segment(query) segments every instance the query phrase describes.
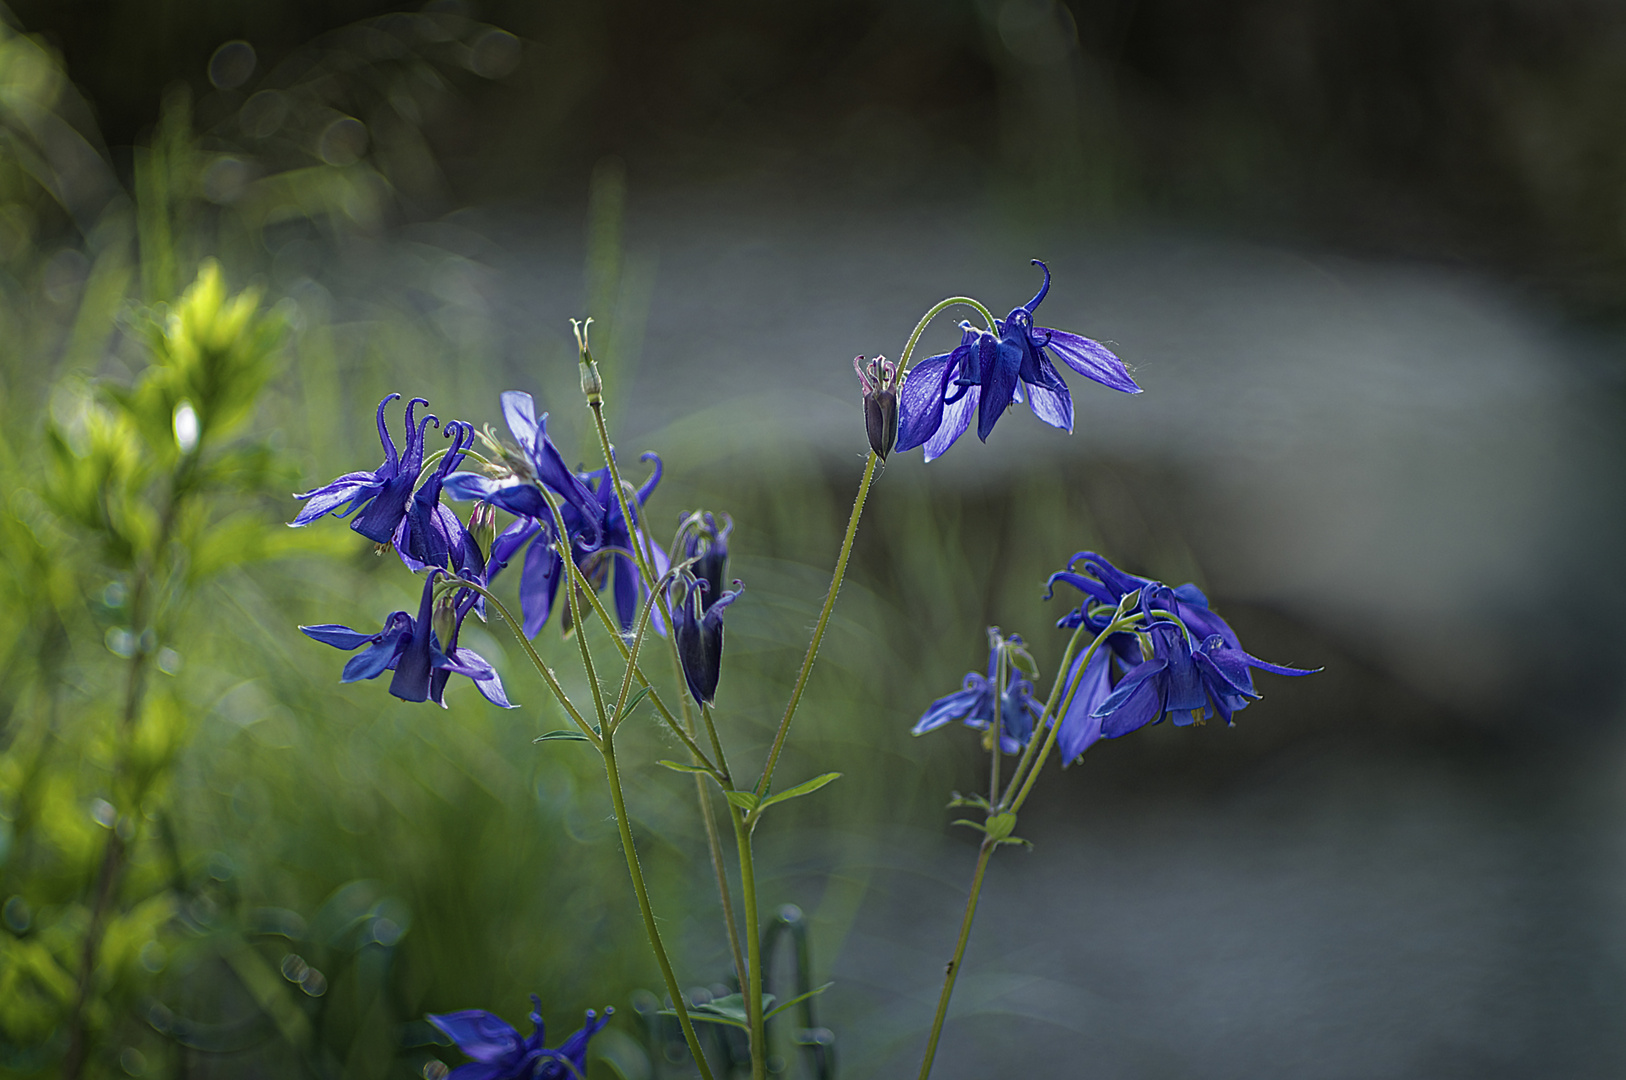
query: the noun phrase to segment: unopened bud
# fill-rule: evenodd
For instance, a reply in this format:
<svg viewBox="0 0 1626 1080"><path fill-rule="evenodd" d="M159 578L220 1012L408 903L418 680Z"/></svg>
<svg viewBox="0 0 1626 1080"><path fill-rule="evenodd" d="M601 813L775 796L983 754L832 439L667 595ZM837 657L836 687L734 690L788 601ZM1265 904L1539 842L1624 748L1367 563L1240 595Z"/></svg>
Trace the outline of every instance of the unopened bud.
<svg viewBox="0 0 1626 1080"><path fill-rule="evenodd" d="M603 384L588 344L588 327L594 320L590 317L583 321L571 320L573 330L578 345L581 387L589 405L595 406L601 404Z"/></svg>
<svg viewBox="0 0 1626 1080"><path fill-rule="evenodd" d="M442 650L449 649L452 636L456 629L457 615L452 591L435 600L432 618L432 630L438 640Z"/></svg>
<svg viewBox="0 0 1626 1080"><path fill-rule="evenodd" d="M495 508L489 503L481 501L474 504L468 524L468 531L485 557L489 558L492 551L497 533Z"/></svg>

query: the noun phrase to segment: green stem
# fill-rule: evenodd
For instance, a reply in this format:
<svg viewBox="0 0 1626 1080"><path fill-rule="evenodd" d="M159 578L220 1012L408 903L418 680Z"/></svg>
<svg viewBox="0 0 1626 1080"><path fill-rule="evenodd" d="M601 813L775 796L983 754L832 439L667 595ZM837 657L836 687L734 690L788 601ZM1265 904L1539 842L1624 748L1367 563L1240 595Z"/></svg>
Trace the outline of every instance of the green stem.
<svg viewBox="0 0 1626 1080"><path fill-rule="evenodd" d="M1048 726L1042 749L1033 764L1015 798L1010 800L1007 810L1012 813L1018 812L1031 791L1056 740L1059 730L1059 722L1052 721ZM1141 617L1137 614L1117 617L1093 640L1081 659L1079 666L1081 671L1087 667L1093 654L1111 635L1134 625ZM1061 714L1066 712L1083 678L1073 682L1061 707ZM1058 673L1058 678L1065 678L1065 671ZM1014 783L1011 790L1016 790Z"/></svg>
<svg viewBox="0 0 1626 1080"><path fill-rule="evenodd" d="M632 836L612 738L607 736L603 741L601 752L604 762L615 814L628 868L648 938L679 1020L688 1047L704 1080L714 1080L690 1018L685 1000L661 940Z"/></svg>
<svg viewBox="0 0 1626 1080"><path fill-rule="evenodd" d="M762 1003L763 982L760 932L759 928L750 827L746 824L744 812L731 804L729 808L736 836L741 877L747 954L747 983L742 989L749 1026L752 1080L765 1080L767 1051Z"/></svg>
<svg viewBox="0 0 1626 1080"><path fill-rule="evenodd" d="M868 493L873 481L878 458L871 450L854 502L825 602L816 625L796 682L777 731L760 779L754 790L759 798L766 797L775 767L793 718L807 682L842 583ZM913 347L912 338L909 349Z"/></svg>
<svg viewBox="0 0 1626 1080"><path fill-rule="evenodd" d="M780 723L761 777L755 789L759 798L766 796L790 724L802 695L845 574L854 539L870 487L873 481L878 458L872 451L868 458L865 471L858 490L826 599L785 712ZM955 296L940 301L923 315L909 337L898 362L899 371L906 371L921 335L935 317L950 306L961 304L973 307L985 320L991 332L995 326L995 319L988 310L972 298Z"/></svg>
<svg viewBox="0 0 1626 1080"><path fill-rule="evenodd" d="M602 394L601 390L598 397L589 401L602 454L610 474L611 483L623 520L627 524L629 537L640 575L656 599L667 627L673 627L670 604L664 590L658 589L653 569L653 562L639 541L636 519L631 515L603 415ZM674 633L668 633L668 639L675 680L680 689L678 694L686 731L693 732L693 714L681 688L686 685ZM727 775L726 756L711 721L707 718L706 726L718 768Z"/></svg>
<svg viewBox="0 0 1626 1080"><path fill-rule="evenodd" d="M697 796L707 836L709 852L721 903L731 954L739 984L743 987L747 982L747 966L742 952L730 890L724 865L720 838L712 808L712 802L703 777L696 775Z"/></svg>
<svg viewBox="0 0 1626 1080"><path fill-rule="evenodd" d="M1066 647L1051 690L1041 714L1036 734L1048 725L1059 724L1059 715L1056 711L1057 701L1069 672L1069 667L1078 644L1087 628L1081 621L1080 627L1076 628ZM1010 779L1007 796L1016 791L1033 759L1041 740L1036 737L1030 739Z"/></svg>
<svg viewBox="0 0 1626 1080"><path fill-rule="evenodd" d="M669 628L673 626L669 603L664 589L653 574L653 561L640 543L609 438L603 411L601 387L598 397L589 401L602 452L623 519L628 525L628 533L640 573L650 590L650 602L658 603ZM709 793L702 778L696 776L696 789L700 812L706 830L709 852L716 880L732 956L737 974L743 986L746 975L722 854L721 843L713 816ZM668 712L666 716L669 725L685 743L697 764L703 763L710 768L725 791L733 787L726 770L726 757L708 711L701 705L701 713L717 764L713 765L692 739L692 714L684 694L684 682L674 634L668 633L672 659L684 721L682 730ZM595 606L608 627L608 614L595 598ZM633 669L629 660L629 676Z"/></svg>
<svg viewBox="0 0 1626 1080"><path fill-rule="evenodd" d="M724 782L728 781L727 770L711 762L681 725L640 668L634 667L634 673L641 687L648 688L650 699L662 720L672 732L695 756L696 763L704 765L716 773ZM595 591L588 591L585 595L611 637L616 643L624 659L630 658L630 650L614 622ZM679 685L683 684L679 673Z"/></svg>
<svg viewBox="0 0 1626 1080"><path fill-rule="evenodd" d="M984 306L972 298L956 296L948 298L936 304L924 314L911 334L898 363L899 371L908 370L913 351L921 335L934 318L949 307L959 304L971 307L979 313L984 320L990 332L996 332L996 319Z"/></svg>
<svg viewBox="0 0 1626 1080"><path fill-rule="evenodd" d="M955 951L947 966L943 985L919 1075L919 1080L928 1080L949 1003L969 937L986 869L997 842L988 837L982 844Z"/></svg>

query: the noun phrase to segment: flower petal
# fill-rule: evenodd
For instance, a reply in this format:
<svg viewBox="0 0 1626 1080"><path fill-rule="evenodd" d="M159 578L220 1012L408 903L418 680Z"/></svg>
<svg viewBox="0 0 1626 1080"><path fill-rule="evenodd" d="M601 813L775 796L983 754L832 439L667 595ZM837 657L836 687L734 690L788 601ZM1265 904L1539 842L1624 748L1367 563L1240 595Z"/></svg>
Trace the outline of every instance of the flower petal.
<svg viewBox="0 0 1626 1080"><path fill-rule="evenodd" d="M970 715L976 708L985 691L985 683L980 675L974 677L979 681L977 686L954 693L934 701L911 729L912 734L919 735Z"/></svg>
<svg viewBox="0 0 1626 1080"><path fill-rule="evenodd" d="M1010 404L1017 387L1018 375L1023 356L1021 348L1004 341L985 338L979 342L979 351L983 355L981 395L978 412L978 437L984 442ZM989 350L993 350L995 354L990 363L987 357Z"/></svg>
<svg viewBox="0 0 1626 1080"><path fill-rule="evenodd" d="M929 462L942 455L969 427L972 418L977 414L981 395L980 387L972 386L956 401L945 402L943 423L924 445L924 461Z"/></svg>
<svg viewBox="0 0 1626 1080"><path fill-rule="evenodd" d="M954 358L961 350L957 349L952 353L930 357L915 365L909 372L899 393L899 429L894 451L903 452L924 444L942 425L947 381L958 363Z"/></svg>
<svg viewBox="0 0 1626 1080"><path fill-rule="evenodd" d="M289 526L301 527L349 503L358 503L377 494L384 487L374 474L366 472L353 472L340 477L327 485L303 494L294 494L295 499L309 500ZM338 516L346 516L354 506L338 511Z"/></svg>
<svg viewBox="0 0 1626 1080"><path fill-rule="evenodd" d="M429 1014L427 1018L431 1024L451 1038L464 1053L478 1062L490 1063L518 1049L522 1041L517 1031L499 1017L483 1010L465 1010L449 1014Z"/></svg>
<svg viewBox="0 0 1626 1080"><path fill-rule="evenodd" d="M1051 350L1066 364L1077 372L1101 384L1126 393L1137 394L1142 390L1131 377L1124 362L1100 343L1073 333L1047 328L1035 328L1036 333L1049 336L1046 347Z"/></svg>
<svg viewBox="0 0 1626 1080"><path fill-rule="evenodd" d="M534 637L548 620L557 592L564 567L562 559L547 541L548 537L544 535L532 543L526 554L519 589L523 628L527 637Z"/></svg>
<svg viewBox="0 0 1626 1080"><path fill-rule="evenodd" d="M1087 749L1101 737L1102 720L1093 714L1111 692L1111 652L1102 642L1090 656L1088 664L1084 665L1085 655L1081 653L1073 662L1068 674L1069 695L1057 734L1057 743L1064 766L1077 761Z"/></svg>
<svg viewBox="0 0 1626 1080"><path fill-rule="evenodd" d="M523 451L528 454L533 451L537 438L538 424L532 395L523 391L512 390L503 392L500 396L501 408L510 431Z"/></svg>
<svg viewBox="0 0 1626 1080"><path fill-rule="evenodd" d="M297 627L304 633L315 640L345 650L352 650L363 644L377 642L383 635L383 631L371 634L366 634L338 624L321 624Z"/></svg>

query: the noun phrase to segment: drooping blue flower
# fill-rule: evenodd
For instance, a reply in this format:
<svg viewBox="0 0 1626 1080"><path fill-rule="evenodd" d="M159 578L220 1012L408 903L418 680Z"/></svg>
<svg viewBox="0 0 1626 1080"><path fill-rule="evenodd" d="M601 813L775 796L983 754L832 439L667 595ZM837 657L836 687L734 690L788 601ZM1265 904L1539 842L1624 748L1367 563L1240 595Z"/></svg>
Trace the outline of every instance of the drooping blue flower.
<svg viewBox="0 0 1626 1080"><path fill-rule="evenodd" d="M448 1014L428 1014L429 1022L449 1037L473 1061L458 1067L449 1074L448 1080L570 1080L585 1075L585 1060L588 1043L592 1036L606 1024L614 1009L606 1006L601 1015L588 1009L585 1023L555 1050L543 1046L544 1031L539 997L532 995L533 1009L529 1017L534 1029L530 1037L522 1038L514 1028L495 1015L483 1010L466 1010Z"/></svg>
<svg viewBox="0 0 1626 1080"><path fill-rule="evenodd" d="M423 465L425 428L439 421L431 413L416 421L414 414L415 406L428 404L427 399L413 398L408 402L405 412L405 447L399 454L387 427L384 415L386 405L402 395L391 393L379 403L376 414L377 430L387 458L375 471L347 473L324 486L294 497L309 501L289 526L302 527L329 513L343 517L359 510L351 525L352 529L378 544L391 543L408 513L413 489Z"/></svg>
<svg viewBox="0 0 1626 1080"><path fill-rule="evenodd" d="M1138 593L1132 605L1144 616L1134 632L1114 632L1081 668L1083 656L1073 662L1067 684L1078 683L1062 717L1057 737L1064 764L1071 763L1099 738L1116 738L1170 716L1177 725L1196 723L1216 714L1231 725L1234 713L1259 697L1252 684L1250 667L1294 677L1314 672L1265 662L1245 652L1231 627L1211 609L1203 592L1191 583L1172 589L1159 582L1123 572L1094 552L1078 552L1069 563L1069 569L1051 575L1050 584L1066 583L1085 592L1085 602L1058 621L1060 627L1072 629L1082 625L1099 634L1108 627L1123 597ZM1082 563L1084 574L1071 569Z"/></svg>
<svg viewBox="0 0 1626 1080"><path fill-rule="evenodd" d="M1044 282L1034 298L995 323L994 333L962 323L962 341L952 352L928 358L911 368L900 392L900 420L895 449L900 452L924 445L927 462L942 454L968 427L975 414L979 438L985 441L1008 406L1025 398L1037 417L1071 433L1074 415L1069 390L1050 360L1052 354L1079 374L1113 389L1132 394L1141 392L1122 361L1102 344L1071 332L1033 326L1034 311L1047 294L1051 278L1045 263L1033 260L1044 272Z"/></svg>
<svg viewBox="0 0 1626 1080"><path fill-rule="evenodd" d="M708 596L711 587L708 582L683 571L669 589L682 593L672 604L675 641L686 683L694 700L701 704L712 704L720 678L720 667L723 644L723 612L744 590L739 580L733 582L736 588L713 597Z"/></svg>
<svg viewBox="0 0 1626 1080"><path fill-rule="evenodd" d="M457 597L448 597L438 612L433 597L435 579L442 571L435 569L427 575L417 619L404 611L391 612L378 634L367 634L336 623L298 627L313 639L350 652L365 644L369 648L347 661L340 681L344 683L376 678L387 670L395 672L388 692L405 701L432 700L444 707L443 689L451 674L468 676L487 700L504 708L514 707L507 699L499 676L493 666L476 652L456 644L463 620L473 607L476 594L462 589ZM439 630L444 629L447 642L443 647Z"/></svg>
<svg viewBox="0 0 1626 1080"><path fill-rule="evenodd" d="M934 701L912 728L912 733L917 736L957 720L978 730L986 730L994 723L995 699L999 695L1000 743L1003 753L1013 754L1019 752L1031 737L1035 722L1043 712L1042 707L1033 699L1031 683L1008 665L1006 686L1001 694L998 684L1000 651L1008 644L1021 648L1021 637L1014 635L1008 639L1002 639L995 628L990 628L990 654L987 676L973 672L966 675L961 690Z"/></svg>

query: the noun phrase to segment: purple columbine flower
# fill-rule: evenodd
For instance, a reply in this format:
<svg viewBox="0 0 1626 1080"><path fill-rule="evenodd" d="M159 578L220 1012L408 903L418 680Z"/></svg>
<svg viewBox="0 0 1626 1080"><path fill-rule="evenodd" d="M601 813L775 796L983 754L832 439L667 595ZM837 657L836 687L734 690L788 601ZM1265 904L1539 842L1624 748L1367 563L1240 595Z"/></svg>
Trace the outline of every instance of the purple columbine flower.
<svg viewBox="0 0 1626 1080"><path fill-rule="evenodd" d="M664 575L670 564L664 551L649 544L639 516L644 504L662 478L662 463L654 453L644 453L640 460L654 462L651 476L628 497L628 508L635 521L629 530L612 489L608 467L576 476L590 496L585 513L575 503L561 503L561 515L579 568L599 591L610 587L617 620L624 631L631 629L648 594L634 559L633 544L639 544L651 558L656 576ZM520 517L496 538L490 561L490 574L494 578L527 544L519 588L523 628L528 636L535 636L550 617L565 570L555 542L557 528L550 514L542 518ZM658 610L652 614L652 623L658 634L666 632Z"/></svg>
<svg viewBox="0 0 1626 1080"><path fill-rule="evenodd" d="M738 598L743 589L741 581L734 581L735 589L710 598L710 584L688 572L680 572L681 583L673 583L672 589L682 588L682 595L672 605L675 640L686 683L694 700L703 705L713 703L720 677L720 666L723 643L723 611Z"/></svg>
<svg viewBox="0 0 1626 1080"><path fill-rule="evenodd" d="M1171 588L1156 581L1123 572L1094 552L1078 552L1069 563L1069 569L1051 575L1050 584L1066 583L1085 592L1085 602L1057 622L1063 629L1085 626L1099 634L1105 630L1123 598L1138 592L1135 605L1144 617L1136 632L1116 632L1098 647L1085 665L1082 654L1070 667L1067 692L1072 694L1060 721L1057 739L1064 765L1073 762L1098 739L1119 737L1170 716L1177 725L1199 723L1216 714L1231 725L1234 713L1259 697L1251 682L1250 667L1295 677L1320 671L1281 666L1258 659L1243 650L1233 629L1209 607L1206 596L1193 583ZM1084 574L1071 569L1082 562Z"/></svg>
<svg viewBox="0 0 1626 1080"><path fill-rule="evenodd" d="M449 569L461 576L484 582L485 559L467 529L452 510L440 501L445 481L461 462L473 438L472 425L454 421L447 423L444 434L454 442L434 470L412 494L405 513L393 537L395 548L408 568L415 572L434 567Z"/></svg>
<svg viewBox="0 0 1626 1080"><path fill-rule="evenodd" d="M514 1028L497 1016L484 1010L466 1010L448 1014L428 1014L429 1022L453 1040L472 1061L456 1068L448 1075L448 1080L572 1080L585 1074L585 1058L589 1039L607 1023L615 1009L606 1006L601 1015L588 1009L585 1023L555 1050L543 1046L544 1028L538 996L532 995L533 1009L529 1017L534 1029L530 1036L522 1039Z"/></svg>
<svg viewBox="0 0 1626 1080"><path fill-rule="evenodd" d="M476 594L463 590L457 595L444 598L438 608L433 597L435 578L443 572L437 568L427 576L417 619L402 610L390 614L377 634L367 634L336 623L298 627L301 631L316 640L350 652L366 644L369 648L347 661L340 680L345 683L376 678L387 670L395 672L388 692L405 701L431 700L445 707L443 691L451 673L469 677L487 700L506 709L514 707L507 699L499 675L490 663L472 650L458 646L457 640L463 620L473 607Z"/></svg>
<svg viewBox="0 0 1626 1080"><path fill-rule="evenodd" d="M1034 298L996 322L993 334L962 322L962 342L952 352L928 358L910 370L900 393L900 419L895 449L900 452L924 445L927 462L940 455L967 429L975 413L979 438L985 441L1006 409L1024 396L1035 414L1048 423L1071 433L1074 420L1070 392L1050 360L1052 354L1081 375L1111 388L1132 394L1141 392L1122 361L1102 344L1070 332L1033 326L1033 313L1048 292L1051 276L1044 262L1033 260L1044 272L1044 282Z"/></svg>
<svg viewBox="0 0 1626 1080"><path fill-rule="evenodd" d="M402 395L393 392L378 404L375 423L387 458L375 471L347 473L324 486L293 497L309 500L289 526L302 527L329 513L343 517L360 510L351 524L352 529L381 545L392 541L409 512L413 489L423 465L425 428L439 421L431 413L416 421L414 414L415 406L428 404L427 399L413 398L408 402L405 413L405 448L399 454L384 420L385 406Z"/></svg>
<svg viewBox="0 0 1626 1080"><path fill-rule="evenodd" d="M961 690L934 701L913 727L912 734L919 735L957 720L975 729L986 730L993 724L995 699L1001 692L997 684L1000 651L1008 645L1020 648L1023 641L1017 634L1008 639L1001 638L996 628L990 628L990 652L987 677L974 672L966 674ZM1033 699L1031 683L1007 664L1007 681L999 705L1001 726L1000 743L1003 752L1009 754L1019 753L1032 735L1034 724L1042 712L1042 707Z"/></svg>

